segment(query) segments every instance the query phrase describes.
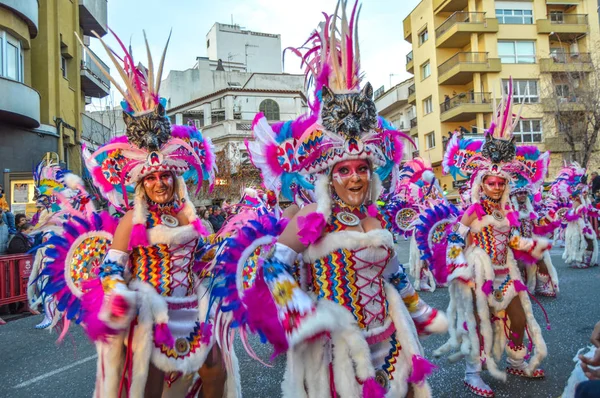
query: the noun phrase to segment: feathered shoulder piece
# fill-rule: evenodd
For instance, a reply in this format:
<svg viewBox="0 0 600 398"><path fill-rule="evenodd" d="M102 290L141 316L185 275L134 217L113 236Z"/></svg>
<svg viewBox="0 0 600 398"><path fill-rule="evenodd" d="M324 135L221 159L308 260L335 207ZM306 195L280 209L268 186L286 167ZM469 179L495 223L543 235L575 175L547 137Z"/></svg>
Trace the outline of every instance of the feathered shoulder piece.
<svg viewBox="0 0 600 398"><path fill-rule="evenodd" d="M515 176L513 187L513 191L525 190L531 193L537 192L543 183L548 171L550 156L549 152L542 152L535 146L521 145L523 146L517 146L515 159L521 164L523 165L523 173Z"/></svg>

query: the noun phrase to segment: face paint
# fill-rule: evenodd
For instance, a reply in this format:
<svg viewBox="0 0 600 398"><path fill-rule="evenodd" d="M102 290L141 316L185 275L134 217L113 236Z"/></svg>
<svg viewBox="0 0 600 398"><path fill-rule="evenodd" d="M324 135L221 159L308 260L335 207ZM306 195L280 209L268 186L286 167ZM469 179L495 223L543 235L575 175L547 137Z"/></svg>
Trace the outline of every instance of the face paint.
<svg viewBox="0 0 600 398"><path fill-rule="evenodd" d="M344 203L354 207L358 207L364 204L370 184L371 174L369 162L366 160L350 160L337 163L334 167L332 173L332 182L335 192Z"/></svg>
<svg viewBox="0 0 600 398"><path fill-rule="evenodd" d="M174 177L172 173L167 171L155 172L145 177L143 181L143 185L145 192L149 199L156 203L163 204L172 200L174 193Z"/></svg>
<svg viewBox="0 0 600 398"><path fill-rule="evenodd" d="M526 203L527 195L528 197L527 193L523 192L520 192L516 194L516 198L518 203L520 204L524 204Z"/></svg>
<svg viewBox="0 0 600 398"><path fill-rule="evenodd" d="M485 195L490 198L494 200L499 200L501 199L506 187L506 181L504 178L495 176L488 176L483 179L482 187Z"/></svg>

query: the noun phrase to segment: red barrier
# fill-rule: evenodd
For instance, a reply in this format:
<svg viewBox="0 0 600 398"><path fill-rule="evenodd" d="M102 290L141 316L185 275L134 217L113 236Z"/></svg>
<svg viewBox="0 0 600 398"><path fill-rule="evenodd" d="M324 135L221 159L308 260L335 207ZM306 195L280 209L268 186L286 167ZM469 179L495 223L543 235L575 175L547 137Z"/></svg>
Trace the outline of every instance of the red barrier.
<svg viewBox="0 0 600 398"><path fill-rule="evenodd" d="M0 306L13 303L24 302L27 307L27 311L31 311L28 306L27 291L28 280L32 270L33 262L33 256L30 254L16 254L14 255L0 255ZM0 325L6 323L0 317Z"/></svg>

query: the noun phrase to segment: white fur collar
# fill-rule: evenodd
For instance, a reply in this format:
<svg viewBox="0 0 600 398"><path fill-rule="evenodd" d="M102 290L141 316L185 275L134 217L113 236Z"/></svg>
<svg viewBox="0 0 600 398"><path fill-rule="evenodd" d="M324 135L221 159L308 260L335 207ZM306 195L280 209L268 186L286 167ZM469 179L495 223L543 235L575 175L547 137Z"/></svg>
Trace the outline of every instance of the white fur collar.
<svg viewBox="0 0 600 398"><path fill-rule="evenodd" d="M376 229L368 232L350 231L344 231L329 233L316 244L310 245L303 254L304 259L309 262L312 262L319 258L323 257L336 250L341 249L345 249L352 250L364 247L376 247L380 246L393 247L393 236L388 230L382 229Z"/></svg>
<svg viewBox="0 0 600 398"><path fill-rule="evenodd" d="M173 228L160 224L148 230L148 236L150 244L161 244L174 245L187 243L200 236L191 224Z"/></svg>

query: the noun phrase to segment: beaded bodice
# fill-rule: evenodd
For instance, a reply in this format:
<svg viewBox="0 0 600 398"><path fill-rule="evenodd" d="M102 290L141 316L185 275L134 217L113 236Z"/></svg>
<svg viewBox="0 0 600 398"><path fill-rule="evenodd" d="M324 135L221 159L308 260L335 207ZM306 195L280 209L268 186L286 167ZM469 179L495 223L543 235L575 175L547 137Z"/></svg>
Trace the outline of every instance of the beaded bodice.
<svg viewBox="0 0 600 398"><path fill-rule="evenodd" d="M146 225L149 235L159 237L151 240L151 244L147 246L139 246L132 249L130 257L132 272L132 277L151 284L160 295L170 297L183 297L193 294L194 288L194 275L192 271L193 257L198 240L198 236L191 225L179 226L172 227L168 225L169 219L165 219L164 214L171 216L171 220L176 219L176 215L182 207L176 201L165 205L150 205Z"/></svg>
<svg viewBox="0 0 600 398"><path fill-rule="evenodd" d="M481 221L483 225L475 231L471 230L471 236L473 244L481 248L489 255L493 265L496 267L501 267L505 266L508 251L511 228L501 208L500 204L488 199L482 199L481 204L486 214Z"/></svg>
<svg viewBox="0 0 600 398"><path fill-rule="evenodd" d="M310 288L318 299L325 299L333 301L349 310L354 316L358 324L361 328L369 330L383 325L387 317L387 306L382 275L393 253L392 247L383 246L368 246L357 248L344 248L343 245L353 239L361 239L368 238L369 233L349 230L357 223L367 217L366 207L356 208L351 208L337 204L332 208L332 215L326 229L328 233L328 238L341 242L338 248L312 262L309 267L310 273Z"/></svg>

